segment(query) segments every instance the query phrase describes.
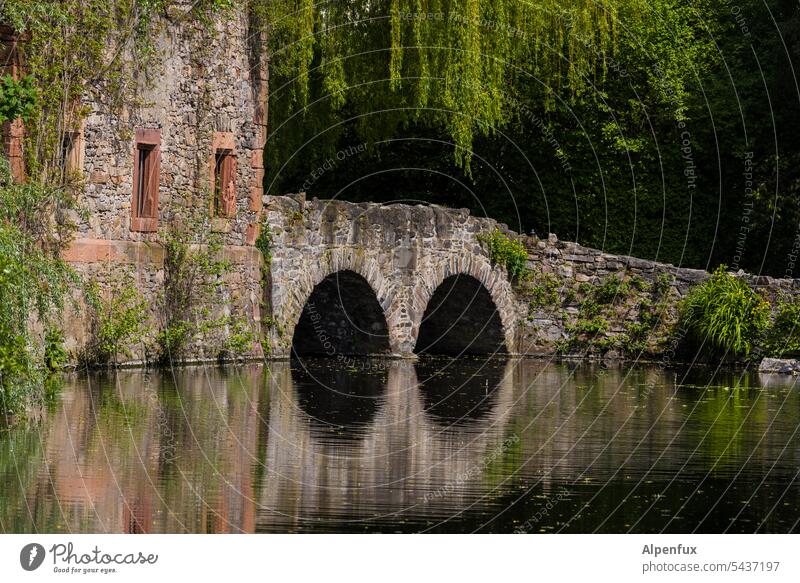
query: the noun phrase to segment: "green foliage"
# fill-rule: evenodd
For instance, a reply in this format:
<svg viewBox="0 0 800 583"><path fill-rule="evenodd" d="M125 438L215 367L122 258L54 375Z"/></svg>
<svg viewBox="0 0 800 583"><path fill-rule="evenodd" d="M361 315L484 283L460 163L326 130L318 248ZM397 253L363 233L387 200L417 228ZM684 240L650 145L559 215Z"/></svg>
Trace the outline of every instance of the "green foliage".
<svg viewBox="0 0 800 583"><path fill-rule="evenodd" d="M601 307L596 300L591 297L587 297L579 301L579 308L580 314L586 317L593 317L597 315L600 311Z"/></svg>
<svg viewBox="0 0 800 583"><path fill-rule="evenodd" d="M575 323L566 325L565 327L565 331L571 334L578 335L595 335L607 332L609 328L609 323L605 318L597 316L590 319L578 319Z"/></svg>
<svg viewBox="0 0 800 583"><path fill-rule="evenodd" d="M538 273L534 275L530 274L523 291L528 300L530 309L535 309L545 306L555 306L559 304L560 300L559 293L560 283L557 277L551 273Z"/></svg>
<svg viewBox="0 0 800 583"><path fill-rule="evenodd" d="M106 294L101 293L99 284L93 281L87 288L87 303L94 309L95 323L95 342L96 356L100 362L112 362L116 367L118 355L131 356L131 345L142 342L149 330L146 323L148 318L148 305L136 286L133 277L129 275L112 282Z"/></svg>
<svg viewBox="0 0 800 583"><path fill-rule="evenodd" d="M88 112L83 99L85 95L102 97L103 103L114 110L137 103L139 82L147 78L150 60L156 55L152 40L160 33L159 28L169 21L176 23L183 21L186 26L199 22L207 33L212 23L226 16L235 5L234 0L197 0L188 4L181 0L3 0L0 4L0 20L25 37L23 44L24 66L29 76L14 84L0 83L0 122L6 107L2 94L7 87L17 104L9 112L22 107L21 115L27 115L25 146L26 167L29 173L50 184L65 179L61 167L62 143L67 132L75 130ZM36 96L35 108L30 102Z"/></svg>
<svg viewBox="0 0 800 583"><path fill-rule="evenodd" d="M727 353L733 356L748 356L754 346L768 326L770 315L770 305L764 298L749 287L747 283L725 271L725 266L720 266L713 274L711 278L691 289L681 306L681 325L688 333L690 340L710 354L716 356Z"/></svg>
<svg viewBox="0 0 800 583"><path fill-rule="evenodd" d="M123 92L122 60L119 56L128 38L121 31L129 30L135 17L130 0L67 0L60 2L45 0L5 0L0 6L0 19L27 37L24 43L25 67L33 80L38 101L37 106L31 110L26 128L26 166L29 173L49 182L60 179L61 144L66 131L73 129L85 112L80 104L82 95L87 88L95 86L110 90L114 86ZM113 61L108 58L112 55L118 60Z"/></svg>
<svg viewBox="0 0 800 583"><path fill-rule="evenodd" d="M14 80L10 75L0 76L0 123L8 121L12 121L18 118L25 120L29 119L33 113L37 102L37 93L31 76L26 76L18 81Z"/></svg>
<svg viewBox="0 0 800 583"><path fill-rule="evenodd" d="M559 342L556 348L560 352L573 352L577 350L602 354L616 348L624 355L632 356L655 351L654 345L664 342L669 335L666 319L668 308L666 298L670 290L671 277L665 275L659 277L651 284L639 275L620 274L610 274L599 285L581 284L578 289L582 297L578 303L579 310L576 318L565 325L565 330L569 335L569 339ZM620 333L610 331L611 320L624 328Z"/></svg>
<svg viewBox="0 0 800 583"><path fill-rule="evenodd" d="M774 310L774 318L765 336L761 346L766 356L779 358L787 356L800 356L800 301L795 298L780 300Z"/></svg>
<svg viewBox="0 0 800 583"><path fill-rule="evenodd" d="M636 276L632 277L629 281L631 288L647 296L638 296L638 317L636 321L626 323L624 332L619 336L617 344L623 354L630 356L636 356L657 351L659 345L668 342L670 333L667 321L669 307L666 300L670 291L673 279L669 274L661 273L651 285Z"/></svg>
<svg viewBox="0 0 800 583"><path fill-rule="evenodd" d="M579 291L583 297L578 302L578 315L574 320L565 324L564 329L568 335L567 339L556 343L556 351L560 353L576 352L577 350L606 352L613 347L613 342L606 336L610 326L607 316L614 316L605 312L606 304L617 295L609 292L612 288L616 289L619 279L612 275L603 285L596 287L587 283L579 285ZM606 286L610 280L612 284Z"/></svg>
<svg viewBox="0 0 800 583"><path fill-rule="evenodd" d="M167 362L173 357L178 355L180 351L188 342L191 339L193 328L188 322L182 321L174 321L166 325L157 335L157 341L161 349L161 357L162 361Z"/></svg>
<svg viewBox="0 0 800 583"><path fill-rule="evenodd" d="M480 234L477 239L486 247L492 262L505 267L511 279L519 279L524 277L528 274L527 263L528 256L526 248L519 240L514 239L497 229L488 235Z"/></svg>
<svg viewBox="0 0 800 583"><path fill-rule="evenodd" d="M229 330L223 345L223 354L232 356L238 358L250 352L257 338L246 319L230 317Z"/></svg>
<svg viewBox="0 0 800 583"><path fill-rule="evenodd" d="M32 402L42 400L44 393L44 349L40 346L41 340L30 331L29 324L36 319L47 327L62 308L69 284L74 281L74 275L60 257L61 250L68 239L68 234L62 226L53 223L52 217L60 209L73 206L73 200L61 189L31 180L23 184L14 184L7 161L0 156L0 412L6 411L19 412Z"/></svg>
<svg viewBox="0 0 800 583"><path fill-rule="evenodd" d="M161 349L161 359L168 361L180 356L183 349L199 335L221 328L227 323L227 318L216 319L211 316L212 309L224 290L223 274L231 268L228 261L220 258L222 247L220 242L216 239L207 244L192 243L192 237L188 232L170 231L165 234L164 286L161 300L164 317L164 326L156 337Z"/></svg>
<svg viewBox="0 0 800 583"><path fill-rule="evenodd" d="M266 220L262 222L258 238L256 239L255 246L261 253L264 260L265 265L269 266L272 258L271 252L272 244L272 235L267 221Z"/></svg>
<svg viewBox="0 0 800 583"><path fill-rule="evenodd" d="M666 273L662 273L657 277L653 287L653 292L655 296L659 298L663 298L669 291L674 281L674 277Z"/></svg>
<svg viewBox="0 0 800 583"><path fill-rule="evenodd" d="M653 326L651 322L640 321L631 323L627 325L625 333L621 335L618 341L619 347L624 354L633 355L638 355L647 351L648 347L648 338L652 331Z"/></svg>
<svg viewBox="0 0 800 583"><path fill-rule="evenodd" d="M602 284L593 290L593 296L595 301L599 304L610 304L616 301L623 301L631 294L631 285L616 275L610 275L604 280Z"/></svg>
<svg viewBox="0 0 800 583"><path fill-rule="evenodd" d="M262 222L260 233L255 243L256 248L261 252L264 264L261 273L261 281L262 289L269 289L270 284L269 281L272 258L272 236L268 222L265 218ZM263 331L260 342L263 354L266 359L272 352L269 333L273 326L271 319L265 317L262 321L262 327ZM262 294L261 305L262 314L266 314L270 313L269 300L269 294Z"/></svg>
<svg viewBox="0 0 800 583"><path fill-rule="evenodd" d="M0 334L3 340L0 344L0 388L4 392L10 389L13 383L23 378L26 371L32 368L31 357L29 353L25 336L10 328L6 323L1 323L0 328ZM0 281L0 286L5 282Z"/></svg>
<svg viewBox="0 0 800 583"><path fill-rule="evenodd" d="M587 0L539 0L536 4L514 0L459 0L454 2L407 0L393 0L315 3L308 0L267 2L265 18L270 24L270 74L274 87L269 111L276 121L276 153L296 153L311 135L324 148L350 129L365 143L393 136L397 128L414 122L442 129L454 145L455 162L469 171L473 141L478 136L490 136L496 128L510 121L517 109L513 95L506 94L507 85L524 71L547 87L543 101L552 107L558 94L577 95L595 71L598 61L613 53L620 16L638 23L647 7L638 0L615 0L600 4ZM366 115L346 129L335 122L360 111Z"/></svg>
<svg viewBox="0 0 800 583"><path fill-rule="evenodd" d="M67 364L69 357L65 347L65 339L63 331L59 328L52 326L47 329L44 339L44 364L49 371L57 371L63 368Z"/></svg>
<svg viewBox="0 0 800 583"><path fill-rule="evenodd" d="M598 351L602 354L611 349L614 343L612 339L605 336L609 329L609 322L605 317L595 314L590 315L582 312L576 320L565 325L564 330L568 335L568 339L557 342L555 348L558 353L567 353L579 350L592 351Z"/></svg>
<svg viewBox="0 0 800 583"><path fill-rule="evenodd" d="M651 286L644 279L638 275L633 275L628 279L628 284L633 291L640 292L644 292L649 291Z"/></svg>

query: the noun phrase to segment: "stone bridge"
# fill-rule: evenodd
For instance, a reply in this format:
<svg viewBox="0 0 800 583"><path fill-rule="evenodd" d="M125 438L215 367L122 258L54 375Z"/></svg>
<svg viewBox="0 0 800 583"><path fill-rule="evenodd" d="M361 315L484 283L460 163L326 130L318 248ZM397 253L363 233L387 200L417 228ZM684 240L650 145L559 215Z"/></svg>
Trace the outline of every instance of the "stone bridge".
<svg viewBox="0 0 800 583"><path fill-rule="evenodd" d="M477 235L491 232L498 226L494 220L473 217L466 211L434 206L366 203L358 204L335 200L308 200L303 195L266 197L265 213L271 252L266 313L261 317L268 332L272 356L288 356L292 350L299 354L349 355L382 353L406 357L416 353L457 354L517 353L515 329L520 318L527 309L517 300L504 268L492 264Z"/></svg>

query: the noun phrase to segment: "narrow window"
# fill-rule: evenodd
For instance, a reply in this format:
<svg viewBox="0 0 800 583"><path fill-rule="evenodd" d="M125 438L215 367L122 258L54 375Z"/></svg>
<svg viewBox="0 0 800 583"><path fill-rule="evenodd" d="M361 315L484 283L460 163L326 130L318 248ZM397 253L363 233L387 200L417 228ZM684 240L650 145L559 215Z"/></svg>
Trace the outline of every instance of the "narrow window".
<svg viewBox="0 0 800 583"><path fill-rule="evenodd" d="M152 232L157 230L160 169L160 130L137 130L137 139L135 151L134 166L131 230L135 231Z"/></svg>
<svg viewBox="0 0 800 583"><path fill-rule="evenodd" d="M71 132L65 132L62 139L61 150L61 158L62 168L65 172L69 172L69 162L75 145L74 140L74 134Z"/></svg>
<svg viewBox="0 0 800 583"><path fill-rule="evenodd" d="M235 215L236 207L235 170L235 158L230 150L217 150L215 154L214 175L214 215L228 217Z"/></svg>
<svg viewBox="0 0 800 583"><path fill-rule="evenodd" d="M82 171L83 161L83 131L65 131L61 143L61 164L62 174L65 178L68 174Z"/></svg>
<svg viewBox="0 0 800 583"><path fill-rule="evenodd" d="M149 180L152 170L152 148L147 145L140 145L137 147L138 161L138 174L136 198L138 203L137 214L138 218L154 218L152 204L152 194L149 189Z"/></svg>
<svg viewBox="0 0 800 583"><path fill-rule="evenodd" d="M209 208L212 218L227 218L236 216L237 200L236 183L237 167L235 147L235 135L230 132L213 132L209 164L211 198ZM228 221L217 221L219 227Z"/></svg>

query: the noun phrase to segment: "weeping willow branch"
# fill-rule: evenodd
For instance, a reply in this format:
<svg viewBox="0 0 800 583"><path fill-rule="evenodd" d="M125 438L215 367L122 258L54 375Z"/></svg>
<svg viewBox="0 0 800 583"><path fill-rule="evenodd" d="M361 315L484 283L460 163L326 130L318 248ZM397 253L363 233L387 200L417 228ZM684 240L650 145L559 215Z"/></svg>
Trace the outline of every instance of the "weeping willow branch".
<svg viewBox="0 0 800 583"><path fill-rule="evenodd" d="M358 125L365 137L389 136L398 125L421 120L445 129L455 144L455 161L469 171L471 145L477 135L485 135L508 121L513 111L504 97L520 70L532 75L547 88L544 99L552 102L556 94L577 92L615 50L620 11L629 15L644 14L640 0L367 0L343 3L280 0L266 4L270 26L273 127L301 112L306 124L320 122L320 129L345 107L355 112L381 111L379 118L367 115ZM306 113L311 95L321 95L323 103L313 103L317 120L308 119Z"/></svg>

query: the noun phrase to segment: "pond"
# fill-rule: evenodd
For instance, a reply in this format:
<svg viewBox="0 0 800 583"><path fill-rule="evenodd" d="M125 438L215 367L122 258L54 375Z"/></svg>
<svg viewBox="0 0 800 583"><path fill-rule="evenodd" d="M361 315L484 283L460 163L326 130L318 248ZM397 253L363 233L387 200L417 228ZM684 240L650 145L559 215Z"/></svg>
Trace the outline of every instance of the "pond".
<svg viewBox="0 0 800 583"><path fill-rule="evenodd" d="M535 359L473 358L404 360L362 360L308 359L226 368L208 367L70 375L58 397L37 420L0 432L0 529L4 532L572 532L796 532L800 515L800 393L794 379L733 370L559 364Z"/></svg>

